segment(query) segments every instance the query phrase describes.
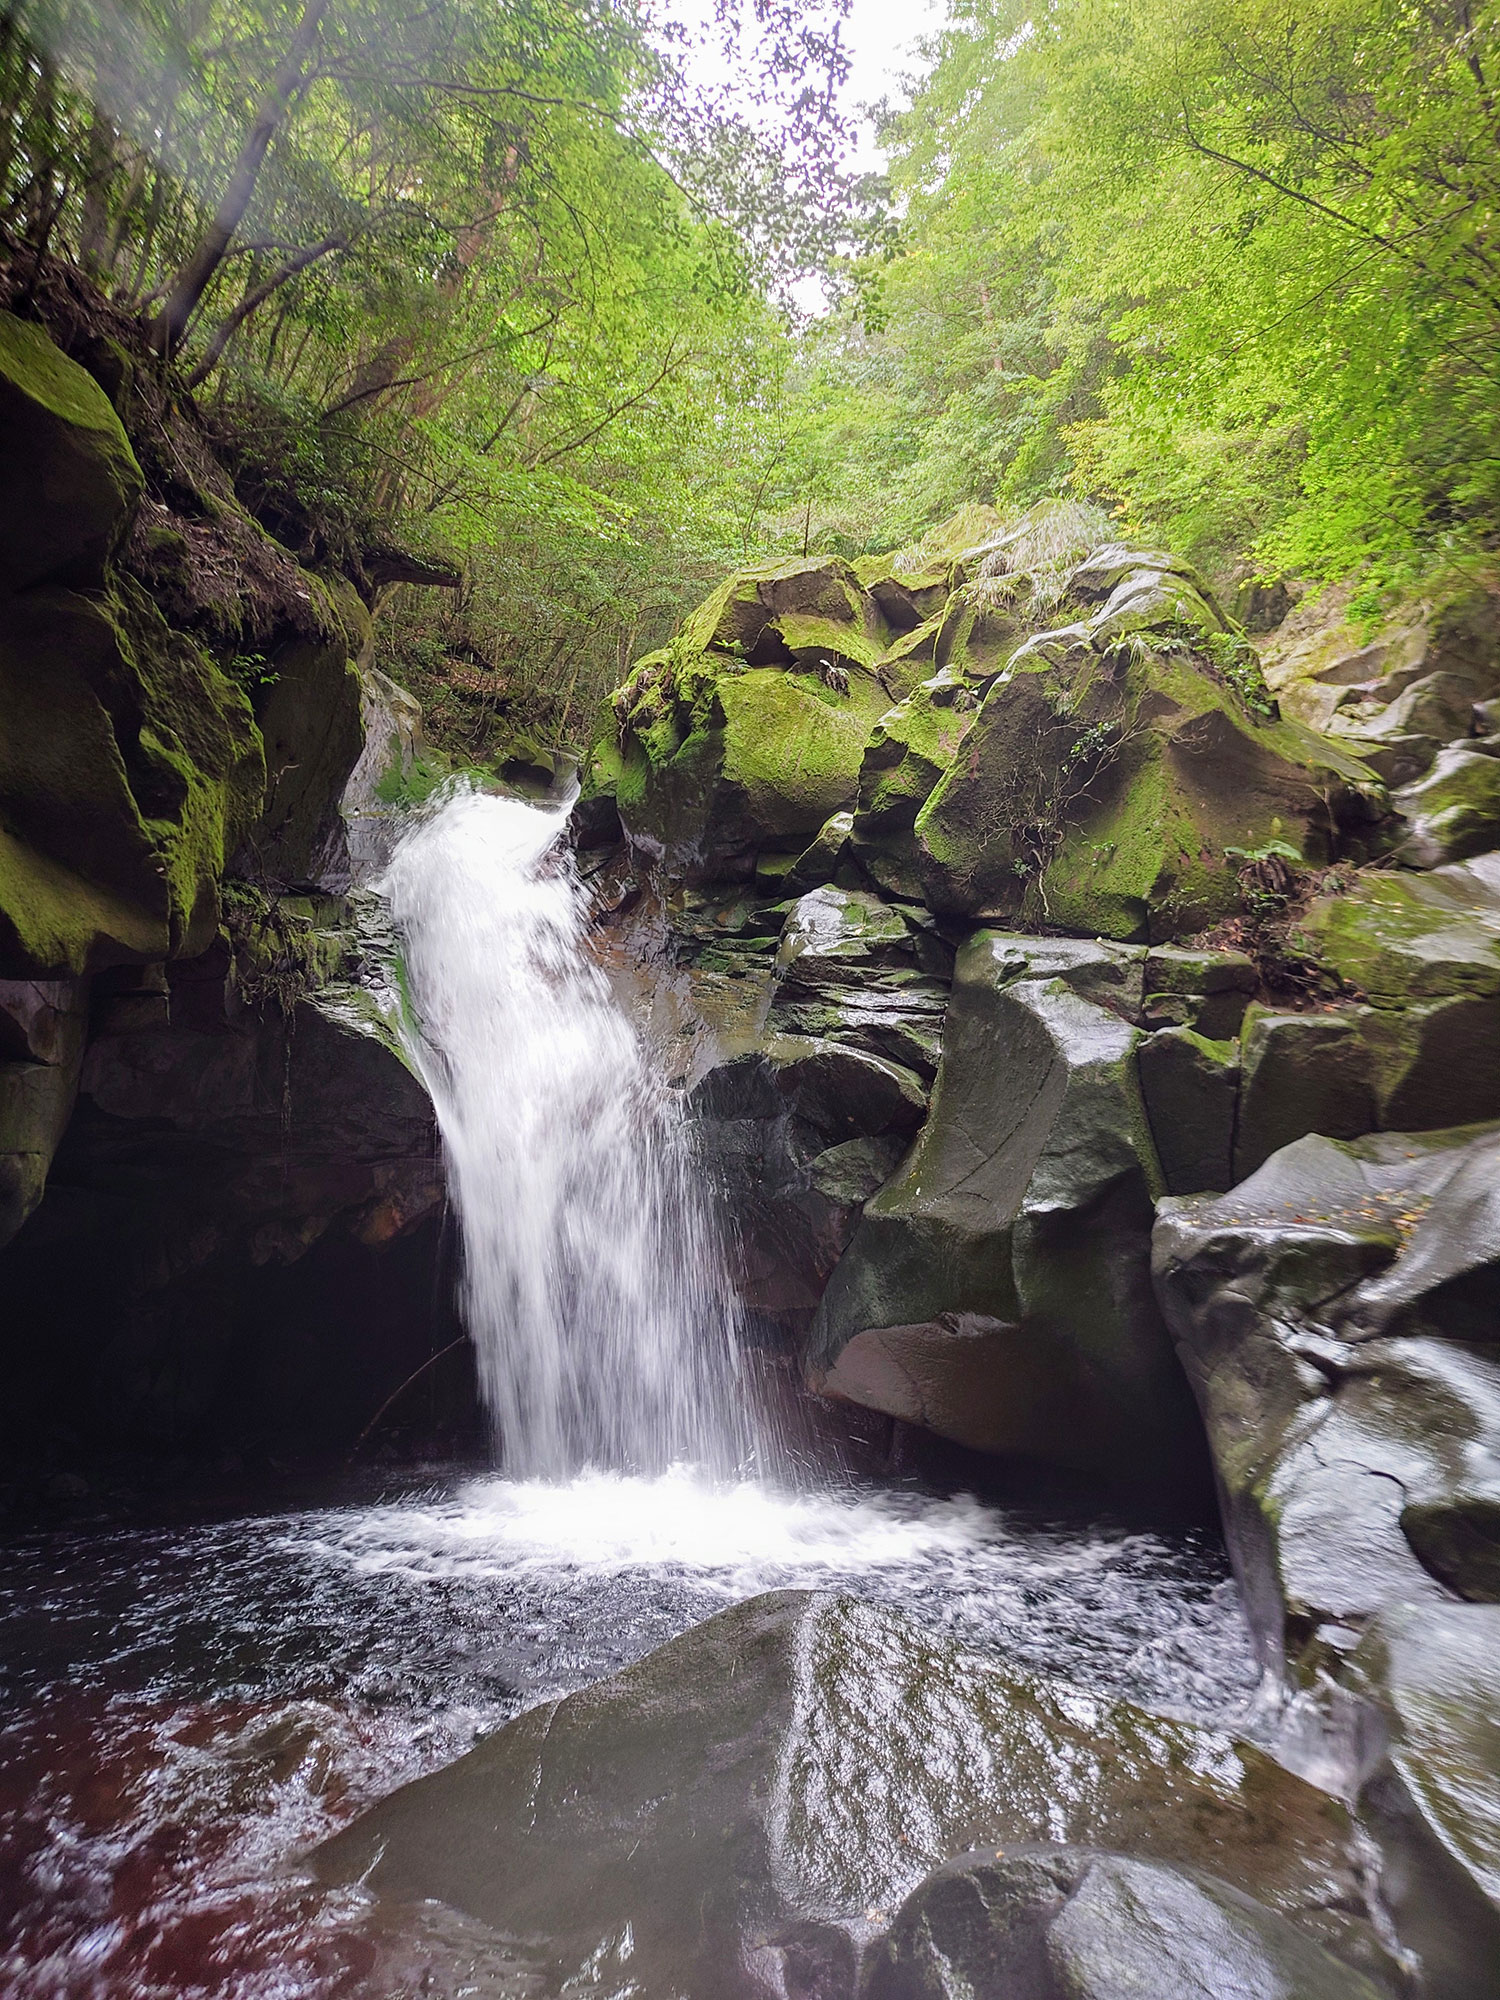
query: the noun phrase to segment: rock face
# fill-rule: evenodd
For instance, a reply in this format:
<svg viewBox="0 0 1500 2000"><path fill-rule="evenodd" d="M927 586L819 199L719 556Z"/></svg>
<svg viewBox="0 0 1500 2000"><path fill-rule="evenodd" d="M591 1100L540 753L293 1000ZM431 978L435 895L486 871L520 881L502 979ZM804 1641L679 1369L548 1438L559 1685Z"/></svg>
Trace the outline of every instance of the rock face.
<svg viewBox="0 0 1500 2000"><path fill-rule="evenodd" d="M1212 1868L1237 1921L1328 1972L1327 1995L1365 1992L1307 1942L1321 1939L1357 1961L1379 1959L1359 1907L1342 1808L1244 1743L1012 1672L995 1660L925 1634L896 1613L848 1600L788 1592L752 1600L712 1619L606 1682L525 1714L454 1765L393 1795L316 1854L324 1879L362 1881L388 1899L437 1898L515 1940L518 1965L551 1994L582 1977L633 1979L643 1992L760 1996L797 1993L854 2000L861 1947L877 1941L900 1901L932 1866L962 1847L1108 1840L1155 1862ZM1088 1928L1075 1919L1073 1949L1089 1952ZM1243 1897L1267 1906L1247 1917Z"/></svg>
<svg viewBox="0 0 1500 2000"><path fill-rule="evenodd" d="M1372 767L1392 787L1406 786L1429 771L1443 745L1471 733L1475 706L1500 693L1500 608L1493 594L1473 584L1462 584L1398 609L1375 633L1349 626L1338 614L1348 591L1328 593L1288 619L1264 651L1266 676L1284 713L1330 735Z"/></svg>
<svg viewBox="0 0 1500 2000"><path fill-rule="evenodd" d="M819 1308L810 1339L810 1366L817 1386L933 1429L969 1446L1165 1485L1190 1480L1198 1466L1196 1426L1150 1287L1145 1234L1161 1182L1135 1066L1142 1033L1102 1001L1128 1002L1141 988L1143 953L981 933L958 953L940 1071L929 1116L903 1169L870 1201Z"/></svg>
<svg viewBox="0 0 1500 2000"><path fill-rule="evenodd" d="M1019 566L1017 536L989 533L973 548L892 559L857 570L835 560L792 562L734 576L688 620L673 645L640 661L615 696L591 764L591 785L614 794L629 839L677 875L748 878L759 851L797 849L834 815L853 809L849 851L876 887L938 910L1145 940L1189 934L1238 907L1239 884L1225 852L1289 840L1310 861L1326 857L1348 829L1370 821L1373 774L1348 752L1277 716L1251 651L1235 639L1201 579L1169 555L1108 544L1083 553L1053 590Z"/></svg>
<svg viewBox="0 0 1500 2000"><path fill-rule="evenodd" d="M1359 1628L1385 1605L1500 1598L1500 1373L1493 1345L1500 1281L1500 1128L1484 1127L1437 1134L1380 1136L1342 1144L1313 1136L1283 1149L1226 1198L1166 1201L1155 1229L1157 1290L1203 1414L1224 1497L1226 1527L1269 1660L1304 1654L1319 1634Z"/></svg>
<svg viewBox="0 0 1500 2000"><path fill-rule="evenodd" d="M129 548L185 550L184 537L162 527L120 420L102 388L38 328L0 313L0 512L6 527L0 582L0 1243L6 1243L6 1445L30 1451L51 1425L92 1444L188 1444L203 1436L290 1434L300 1421L352 1433L430 1347L440 1182L430 1105L363 993L335 987L350 940L346 907L286 896L285 887L350 878L340 797L364 743L358 662L370 619L350 586L301 571L224 492L205 492L193 532L261 563L266 636L250 695L229 675L237 601L215 622L189 589L156 593L184 616L176 625L121 562L139 506L151 517ZM226 914L222 885L233 862L262 886L235 885ZM346 1350L363 1320L364 1355Z"/></svg>
<svg viewBox="0 0 1500 2000"><path fill-rule="evenodd" d="M200 959L102 980L93 994L93 1029L77 1080L78 1103L58 1152L44 1200L7 1253L7 1442L21 1446L48 1411L64 1410L69 1431L99 1448L353 1438L392 1388L454 1334L433 1281L443 1184L432 1107L365 988L328 983L301 1001L246 998L246 963L218 947ZM315 928L341 912L329 901L303 906L301 947L326 949L324 980L346 950L344 934ZM258 941L269 974L276 972L280 937ZM280 905L274 922L289 927L300 913ZM25 1337L45 1324L46 1342Z"/></svg>
<svg viewBox="0 0 1500 2000"><path fill-rule="evenodd" d="M1377 2000L1378 1988L1230 1885L1194 1869L1173 1869L1120 1856L1056 1846L982 1851L956 1858L929 1876L903 1904L887 1937L870 1955L860 2000L972 2000L972 1995L1026 1996L1026 2000L1117 2000L1120 1995L1151 1995L1153 2000L1244 2000L1297 1995L1299 2000Z"/></svg>
<svg viewBox="0 0 1500 2000"><path fill-rule="evenodd" d="M0 403L6 414L6 448L0 467L0 516L6 523L6 555L0 566L4 635L0 642L0 976L78 977L106 966L201 952L217 924L216 887L227 856L259 811L265 775L261 741L246 698L196 640L170 628L144 591L114 573L110 559L129 528L143 483L121 422L97 383L35 327L0 314Z"/></svg>
<svg viewBox="0 0 1500 2000"><path fill-rule="evenodd" d="M0 588L6 595L41 585L86 588L99 585L142 491L142 473L114 409L97 382L56 348L41 327L0 312L0 428L6 440L5 473L0 496Z"/></svg>
<svg viewBox="0 0 1500 2000"><path fill-rule="evenodd" d="M1402 1936L1417 1947L1427 1991L1477 2000L1493 1991L1493 1969L1500 1960L1500 1611L1491 1606L1404 1604L1384 1609L1370 1624L1351 1664L1351 1680L1374 1703L1383 1726L1360 1785L1361 1815L1376 1828L1388 1858L1385 1883Z"/></svg>
<svg viewBox="0 0 1500 2000"><path fill-rule="evenodd" d="M88 998L85 981L0 981L0 1247L7 1243L40 1201L50 1164L72 1113L87 1030Z"/></svg>

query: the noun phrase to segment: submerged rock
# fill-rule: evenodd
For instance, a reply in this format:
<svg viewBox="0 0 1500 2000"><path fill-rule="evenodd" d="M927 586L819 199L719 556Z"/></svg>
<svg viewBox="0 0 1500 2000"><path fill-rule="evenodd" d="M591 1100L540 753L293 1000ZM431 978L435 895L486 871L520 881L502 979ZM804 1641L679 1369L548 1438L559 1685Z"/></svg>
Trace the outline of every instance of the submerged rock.
<svg viewBox="0 0 1500 2000"><path fill-rule="evenodd" d="M1164 1863L1200 1865L1342 1951L1374 1956L1352 1868L1344 1810L1243 1742L1013 1671L994 1659L927 1634L896 1612L849 1600L786 1591L737 1605L604 1682L525 1714L454 1765L389 1797L313 1857L324 1880L360 1881L387 1899L435 1898L503 1932L545 1992L689 1993L761 2000L791 1992L854 2000L858 1948L879 1934L925 1873L959 1848L1045 1841L1115 1845Z"/></svg>

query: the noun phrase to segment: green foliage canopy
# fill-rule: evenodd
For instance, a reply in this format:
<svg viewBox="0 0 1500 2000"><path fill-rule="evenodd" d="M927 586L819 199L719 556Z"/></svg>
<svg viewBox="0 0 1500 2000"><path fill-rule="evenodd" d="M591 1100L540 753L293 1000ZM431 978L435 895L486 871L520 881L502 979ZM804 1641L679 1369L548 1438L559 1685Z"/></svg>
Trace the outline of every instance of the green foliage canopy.
<svg viewBox="0 0 1500 2000"><path fill-rule="evenodd" d="M1500 28L1486 0L1050 0L957 0L912 109L889 125L903 238L894 258L855 266L853 301L824 331L803 383L802 451L813 463L836 451L861 465L867 516L897 510L909 530L961 501L1078 491L1213 562L1248 548L1261 568L1331 576L1361 565L1383 574L1494 540L1500 512Z"/></svg>

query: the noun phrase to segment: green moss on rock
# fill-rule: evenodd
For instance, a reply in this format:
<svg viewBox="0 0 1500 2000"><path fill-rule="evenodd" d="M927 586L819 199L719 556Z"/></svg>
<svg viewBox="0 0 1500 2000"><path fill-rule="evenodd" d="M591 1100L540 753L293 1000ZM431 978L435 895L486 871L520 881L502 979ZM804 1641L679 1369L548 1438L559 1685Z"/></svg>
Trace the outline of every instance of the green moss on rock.
<svg viewBox="0 0 1500 2000"><path fill-rule="evenodd" d="M142 591L123 583L107 598L56 590L28 592L10 605L0 643L0 960L7 974L78 974L114 963L192 955L206 947L217 924L217 883L227 858L260 808L265 775L261 741L247 700L198 646L166 625Z"/></svg>
<svg viewBox="0 0 1500 2000"><path fill-rule="evenodd" d="M1261 721L1186 645L1097 644L1082 625L1027 644L987 693L962 757L939 783L915 823L924 889L934 907L1156 942L1199 930L1237 908L1240 886L1225 851L1285 838L1310 860L1326 856L1343 820L1360 817L1372 775L1358 762L1294 724Z"/></svg>
<svg viewBox="0 0 1500 2000"><path fill-rule="evenodd" d="M43 582L89 585L102 581L105 563L127 529L143 486L142 474L117 414L95 379L58 349L41 328L0 311L0 434L5 440L0 469L0 591L24 589Z"/></svg>

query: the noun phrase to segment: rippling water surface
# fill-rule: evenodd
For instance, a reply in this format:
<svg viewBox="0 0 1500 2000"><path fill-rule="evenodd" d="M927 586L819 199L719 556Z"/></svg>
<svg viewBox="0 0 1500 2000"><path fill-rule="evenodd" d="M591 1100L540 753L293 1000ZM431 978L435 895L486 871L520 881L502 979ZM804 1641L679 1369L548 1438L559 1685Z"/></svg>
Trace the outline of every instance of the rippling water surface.
<svg viewBox="0 0 1500 2000"><path fill-rule="evenodd" d="M0 1987L18 2000L52 1996L273 1996L522 1993L460 1922L437 1913L397 1930L356 1891L320 1889L298 1874L294 1857L392 1787L449 1760L525 1706L609 1673L740 1597L789 1586L853 1590L1040 1670L1178 1711L1224 1720L1246 1705L1255 1676L1236 1595L1213 1541L1087 1527L909 1490L779 1496L752 1486L716 1486L679 1469L653 1480L592 1473L560 1485L487 1479L408 1492L392 1500L173 1526L54 1533L21 1542L0 1559Z"/></svg>

